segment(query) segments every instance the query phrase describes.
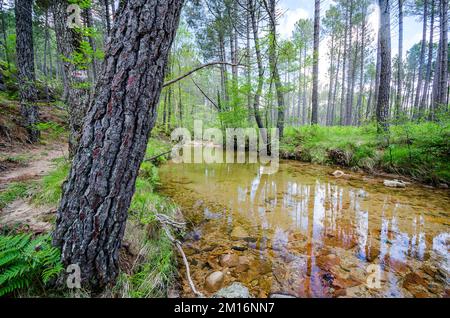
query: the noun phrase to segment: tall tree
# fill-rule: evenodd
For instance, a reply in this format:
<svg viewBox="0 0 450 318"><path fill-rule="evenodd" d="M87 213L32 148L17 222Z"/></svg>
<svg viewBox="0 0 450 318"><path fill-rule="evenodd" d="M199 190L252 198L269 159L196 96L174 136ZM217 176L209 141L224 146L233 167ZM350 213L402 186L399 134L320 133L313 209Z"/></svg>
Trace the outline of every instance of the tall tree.
<svg viewBox="0 0 450 318"><path fill-rule="evenodd" d="M380 8L380 24L378 36L379 37L380 71L380 76L376 112L377 123L379 131L382 130L386 131L389 128L388 119L390 96L391 68L391 48L390 13L390 5L389 0L377 0Z"/></svg>
<svg viewBox="0 0 450 318"><path fill-rule="evenodd" d="M35 125L39 122L39 112L36 104L37 92L35 85L35 70L34 57L33 34L32 18L33 0L15 0L16 39L17 64L19 85L20 107L24 127L28 130L28 140L33 143L38 141L40 135L39 131Z"/></svg>
<svg viewBox="0 0 450 318"><path fill-rule="evenodd" d="M434 45L433 41L434 33L434 24L436 7L435 4L435 0L431 0L431 6L430 27L429 34L428 49L427 68L422 93L422 97L420 105L420 113L424 113L424 111L427 106L427 100L431 78L433 58L433 49Z"/></svg>
<svg viewBox="0 0 450 318"><path fill-rule="evenodd" d="M62 56L63 68L65 79L69 117L69 156L73 157L77 149L84 117L87 110L89 98L89 90L86 86L87 78L86 70L80 68L75 62L74 56L82 54L81 49L81 43L82 39L81 34L76 28L70 28L68 22L69 15L67 11L69 3L67 0L52 0L51 4L53 12L55 32L58 52Z"/></svg>
<svg viewBox="0 0 450 318"><path fill-rule="evenodd" d="M398 118L400 114L402 101L401 96L402 98L403 75L403 0L398 0L398 14L399 24L398 28L399 32L398 45L398 57L397 80L397 85L395 105L396 105L395 110L397 118Z"/></svg>
<svg viewBox="0 0 450 318"><path fill-rule="evenodd" d="M425 57L426 44L427 28L428 6L428 0L424 0L423 7L423 23L422 38L420 55L418 80L414 102L414 110L417 115L415 116L417 117L421 116L418 111L419 102L421 97L421 93L424 69Z"/></svg>
<svg viewBox="0 0 450 318"><path fill-rule="evenodd" d="M449 66L448 49L448 18L449 0L439 0L440 34L438 50L438 55L436 63L435 80L433 91L433 96L432 119L435 119L436 112L439 108L448 104L448 70Z"/></svg>
<svg viewBox="0 0 450 318"><path fill-rule="evenodd" d="M118 275L119 251L124 233L128 210L135 188L135 183L139 168L144 156L150 132L156 120L156 109L163 83L169 51L177 30L183 0L130 0L121 2L117 10L109 41L106 47L105 60L95 90L95 94L85 119L80 144L73 161L68 180L64 187L62 199L57 214L56 229L53 235L53 243L62 250L62 261L65 265L76 264L80 265L82 284L94 289L101 288L113 282Z"/></svg>
<svg viewBox="0 0 450 318"><path fill-rule="evenodd" d="M283 89L281 81L280 76L278 65L277 40L277 33L276 26L277 22L276 9L276 0L264 0L264 3L269 16L270 33L269 56L269 63L270 65L272 78L274 82L277 96L277 102L278 106L277 111L277 126L279 133L280 139L283 135L285 116L285 105Z"/></svg>
<svg viewBox="0 0 450 318"><path fill-rule="evenodd" d="M318 124L318 69L319 59L320 27L320 0L315 0L315 4L314 27L314 41L313 64L313 77L312 100L312 107L311 120L311 124Z"/></svg>

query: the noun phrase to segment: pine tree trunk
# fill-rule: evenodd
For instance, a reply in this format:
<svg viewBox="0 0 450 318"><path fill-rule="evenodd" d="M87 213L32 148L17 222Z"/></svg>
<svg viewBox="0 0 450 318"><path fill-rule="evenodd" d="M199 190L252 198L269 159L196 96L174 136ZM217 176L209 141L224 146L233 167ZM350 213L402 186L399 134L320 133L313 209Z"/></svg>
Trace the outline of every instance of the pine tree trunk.
<svg viewBox="0 0 450 318"><path fill-rule="evenodd" d="M391 68L391 46L390 23L390 13L389 0L378 0L380 8L380 27L379 31L380 55L380 78L376 111L378 128L381 130L387 131L389 127L388 120L390 96Z"/></svg>
<svg viewBox="0 0 450 318"><path fill-rule="evenodd" d="M431 0L431 8L430 29L429 33L428 52L428 57L426 75L422 92L422 97L420 105L420 112L423 113L427 107L427 99L431 80L431 76L433 57L433 42L434 30L435 8L435 0Z"/></svg>
<svg viewBox="0 0 450 318"><path fill-rule="evenodd" d="M273 80L275 85L276 92L277 98L277 126L279 133L280 139L283 135L285 116L285 105L282 86L279 72L277 62L277 43L276 39L277 35L276 30L276 4L275 0L269 0L269 8L267 8L270 19L269 17L270 24L271 42L269 45L269 62Z"/></svg>
<svg viewBox="0 0 450 318"><path fill-rule="evenodd" d="M78 264L81 270L82 284L97 290L114 282L118 274L119 249L121 245L126 223L128 210L135 188L135 183L139 168L144 156L150 132L156 119L156 108L160 97L168 55L177 28L183 0L129 0L120 4L108 44L105 49L105 61L95 90L95 94L86 116L79 147L74 158L68 181L64 186L63 195L57 214L56 229L53 235L54 246L61 247L63 265Z"/></svg>
<svg viewBox="0 0 450 318"><path fill-rule="evenodd" d="M70 61L74 53L79 50L81 40L81 36L74 29L70 29L67 25L68 16L66 11L69 2L65 0L53 0L52 5L54 20L56 38L58 53L63 56L63 66L66 87L64 88L67 94L67 100L69 116L69 156L72 158L77 150L84 117L87 110L89 99L89 89L85 86L87 78L83 76L84 71L78 69L76 65Z"/></svg>
<svg viewBox="0 0 450 318"><path fill-rule="evenodd" d="M32 18L33 0L15 0L16 37L16 48L20 103L20 109L23 122L23 126L27 129L28 135L28 140L32 143L37 142L40 136L40 132L35 126L39 121L39 112L36 104L37 92L35 85L35 69L34 58L33 37Z"/></svg>
<svg viewBox="0 0 450 318"><path fill-rule="evenodd" d="M320 18L320 0L315 0L315 4L314 27L314 41L313 64L313 77L312 100L311 124L318 124L318 74L319 54Z"/></svg>
<svg viewBox="0 0 450 318"><path fill-rule="evenodd" d="M398 0L398 10L399 28L398 51L398 61L397 78L397 82L396 100L395 102L396 106L395 108L396 116L397 120L400 116L402 100L401 99L402 95L403 75L403 0Z"/></svg>
<svg viewBox="0 0 450 318"><path fill-rule="evenodd" d="M423 73L425 60L426 38L427 33L426 32L427 28L428 6L428 0L424 0L424 5L423 24L422 39L420 55L419 62L419 68L418 81L416 89L416 93L414 103L414 111L417 113L416 118L422 115L418 112L420 97L421 99L421 92L423 77Z"/></svg>

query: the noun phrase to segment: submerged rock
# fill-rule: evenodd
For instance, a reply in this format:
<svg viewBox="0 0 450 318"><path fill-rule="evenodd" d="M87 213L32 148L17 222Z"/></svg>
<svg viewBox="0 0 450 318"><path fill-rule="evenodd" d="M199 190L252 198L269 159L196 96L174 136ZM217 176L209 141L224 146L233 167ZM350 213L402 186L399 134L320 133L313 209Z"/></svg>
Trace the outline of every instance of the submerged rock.
<svg viewBox="0 0 450 318"><path fill-rule="evenodd" d="M212 296L214 298L252 298L249 291L247 287L240 283L234 283L231 285L221 289Z"/></svg>
<svg viewBox="0 0 450 318"><path fill-rule="evenodd" d="M231 239L236 240L242 240L248 238L249 236L246 230L239 226L236 226L232 231L230 237L231 235Z"/></svg>
<svg viewBox="0 0 450 318"><path fill-rule="evenodd" d="M403 181L395 179L396 180L384 180L383 183L386 187L399 188L404 188L406 187L406 183L403 182Z"/></svg>
<svg viewBox="0 0 450 318"><path fill-rule="evenodd" d="M224 281L224 274L220 271L216 271L212 273L206 278L205 285L205 289L210 292L214 292L220 289L221 288Z"/></svg>
<svg viewBox="0 0 450 318"><path fill-rule="evenodd" d="M221 266L226 267L235 267L239 265L239 259L238 255L234 254L225 254L220 257L220 262Z"/></svg>

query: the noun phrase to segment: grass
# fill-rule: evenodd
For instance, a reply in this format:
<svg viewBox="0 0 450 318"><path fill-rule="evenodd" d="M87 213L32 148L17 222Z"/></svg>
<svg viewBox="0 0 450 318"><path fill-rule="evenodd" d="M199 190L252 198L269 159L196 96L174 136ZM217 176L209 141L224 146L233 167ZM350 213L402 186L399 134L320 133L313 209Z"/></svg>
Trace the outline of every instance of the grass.
<svg viewBox="0 0 450 318"><path fill-rule="evenodd" d="M159 184L158 169L152 163L144 162L141 167L140 174L136 182L136 190L131 203L125 236L125 240L139 250L139 256L133 266L132 273L128 274L124 272L121 273L113 293L122 297L142 298L155 297L166 297L168 289L173 285L176 277L177 268L173 245L157 220L155 214L164 214L172 218L176 217L177 207L170 200L160 195L155 191ZM157 148L153 153L160 153ZM152 144L158 143L152 139Z"/></svg>
<svg viewBox="0 0 450 318"><path fill-rule="evenodd" d="M18 183L12 183L8 185L6 189L2 190L0 193L0 209L2 209L14 201L21 198L26 198L24 197L28 196L29 191L29 187L30 186L25 183L21 182L16 182Z"/></svg>
<svg viewBox="0 0 450 318"><path fill-rule="evenodd" d="M285 157L321 164L335 164L346 167L358 168L370 171L377 169L409 176L421 181L429 183L450 183L450 119L438 122L409 123L400 125L391 126L389 133L379 135L375 125L368 125L360 127L336 126L331 127L315 126L307 126L296 128L290 127L286 128L284 137L281 143L280 152Z"/></svg>
<svg viewBox="0 0 450 318"><path fill-rule="evenodd" d="M58 158L60 159L56 159L57 163L56 169L55 169L41 179L38 184L36 191L33 195L32 199L33 203L39 206L44 205L57 205L61 197L62 193L62 186L68 175L70 167L69 162L63 158Z"/></svg>

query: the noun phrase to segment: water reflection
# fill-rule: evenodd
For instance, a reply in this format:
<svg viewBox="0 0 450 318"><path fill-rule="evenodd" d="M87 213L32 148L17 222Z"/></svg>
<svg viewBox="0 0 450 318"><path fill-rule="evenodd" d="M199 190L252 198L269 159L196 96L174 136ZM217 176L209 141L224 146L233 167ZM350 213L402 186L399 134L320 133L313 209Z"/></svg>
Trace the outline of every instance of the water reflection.
<svg viewBox="0 0 450 318"><path fill-rule="evenodd" d="M161 168L161 178L165 186L162 190L180 204L186 217L203 230L199 242L185 242L196 245L196 250L201 251L188 256L193 265L194 278L199 288L203 288L205 277L214 270L225 270L217 260L224 253L234 253L249 258L253 265L248 269L228 268L225 283L240 281L247 285L256 296L267 296L271 293L286 293L301 297L372 296L426 296L446 296L449 289L449 254L448 207L450 202L448 193L413 187L403 190L386 189L376 180L364 181L364 176L355 174L352 179L337 179L329 176L330 169L296 162L282 162L278 173L271 175L261 175L259 165L241 164L168 164ZM366 269L369 264L379 264L382 271L382 289L374 290L366 286L367 274ZM247 233L247 237L233 238L233 231L237 228ZM191 295L186 283L184 287L185 296Z"/></svg>

